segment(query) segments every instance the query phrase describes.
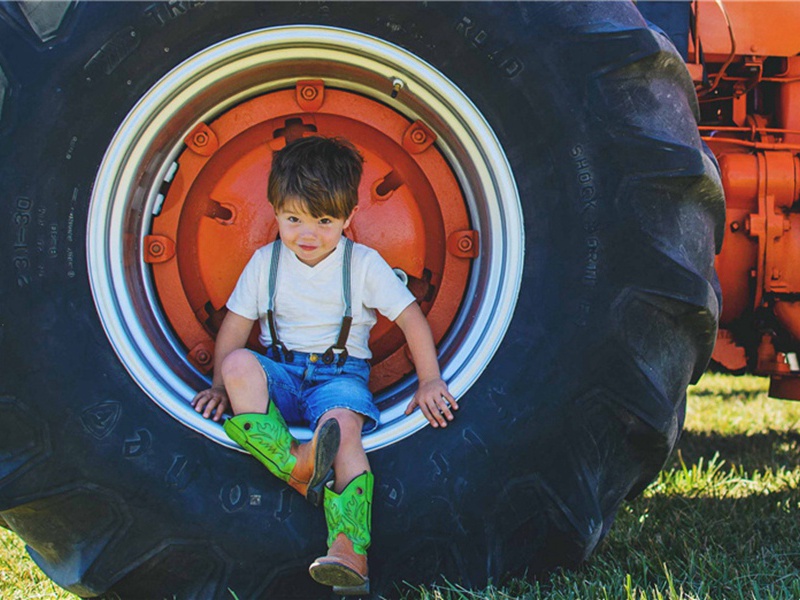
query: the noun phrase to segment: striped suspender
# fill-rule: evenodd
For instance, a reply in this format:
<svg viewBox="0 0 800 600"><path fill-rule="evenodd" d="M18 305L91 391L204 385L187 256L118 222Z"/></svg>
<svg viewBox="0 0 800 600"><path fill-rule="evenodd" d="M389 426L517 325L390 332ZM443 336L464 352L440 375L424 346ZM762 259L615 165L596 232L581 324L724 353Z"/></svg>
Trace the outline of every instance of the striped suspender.
<svg viewBox="0 0 800 600"><path fill-rule="evenodd" d="M322 356L323 360L327 365L334 361L335 354L339 355L337 363L339 367L344 364L348 356L346 345L352 322L352 256L354 243L350 238L345 238L345 243L342 270L343 299L345 307L344 314L339 334L336 343L327 349ZM279 238L273 244L268 283L268 297L269 295L267 318L272 343L270 347L276 357L281 351L288 361L292 361L292 354L278 338L274 318L274 306L277 289L277 276L282 244Z"/></svg>
<svg viewBox="0 0 800 600"><path fill-rule="evenodd" d="M269 298L268 305L267 317L272 343L270 347L273 352L273 357L280 357L282 352L286 360L291 361L293 358L293 353L285 347L278 337L274 317L274 304L277 291L277 282L278 268L282 244L280 239L276 239L273 245L268 282L268 294Z"/></svg>

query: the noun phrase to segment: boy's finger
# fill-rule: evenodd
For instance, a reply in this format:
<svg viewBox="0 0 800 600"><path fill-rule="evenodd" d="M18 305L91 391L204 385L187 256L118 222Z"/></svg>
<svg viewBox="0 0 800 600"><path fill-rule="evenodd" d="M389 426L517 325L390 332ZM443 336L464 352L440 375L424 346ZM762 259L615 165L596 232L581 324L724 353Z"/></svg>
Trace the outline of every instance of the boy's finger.
<svg viewBox="0 0 800 600"><path fill-rule="evenodd" d="M412 399L407 406L405 410L404 414L409 415L412 413L416 404L416 399Z"/></svg>
<svg viewBox="0 0 800 600"><path fill-rule="evenodd" d="M458 410L458 404L455 398L449 391L445 389L441 394L441 397L444 402L448 404L450 408L454 410Z"/></svg>
<svg viewBox="0 0 800 600"><path fill-rule="evenodd" d="M444 416L448 420L452 420L453 416L448 405L448 402L444 396L441 396L438 403L439 409Z"/></svg>
<svg viewBox="0 0 800 600"><path fill-rule="evenodd" d="M437 404L436 400L431 400L432 407L430 411L440 426L446 427L447 423L445 416L442 413L441 407ZM442 402L442 406L444 405Z"/></svg>
<svg viewBox="0 0 800 600"><path fill-rule="evenodd" d="M211 413L215 407L219 404L218 398L214 397L206 404L206 408L203 414L204 418L208 419L211 415Z"/></svg>
<svg viewBox="0 0 800 600"><path fill-rule="evenodd" d="M418 404L420 408L426 418L433 427L438 427L438 424L431 411L427 405L423 402Z"/></svg>

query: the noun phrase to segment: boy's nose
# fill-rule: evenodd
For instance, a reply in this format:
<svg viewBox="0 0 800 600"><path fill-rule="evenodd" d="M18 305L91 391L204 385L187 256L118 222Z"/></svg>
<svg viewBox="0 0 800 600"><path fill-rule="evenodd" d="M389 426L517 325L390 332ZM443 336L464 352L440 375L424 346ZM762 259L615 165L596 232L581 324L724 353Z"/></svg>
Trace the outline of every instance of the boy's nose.
<svg viewBox="0 0 800 600"><path fill-rule="evenodd" d="M314 229L312 225L302 225L299 232L301 237L314 237L315 233Z"/></svg>

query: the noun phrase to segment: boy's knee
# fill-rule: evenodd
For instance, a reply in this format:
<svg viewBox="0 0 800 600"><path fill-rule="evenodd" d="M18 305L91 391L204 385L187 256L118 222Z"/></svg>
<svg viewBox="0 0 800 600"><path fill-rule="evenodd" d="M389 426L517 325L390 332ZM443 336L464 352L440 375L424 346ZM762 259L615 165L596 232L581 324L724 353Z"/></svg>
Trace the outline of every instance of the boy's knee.
<svg viewBox="0 0 800 600"><path fill-rule="evenodd" d="M334 409L327 412L319 422L323 422L329 418L335 418L339 423L342 439L360 438L363 425L366 418L362 415L346 409Z"/></svg>
<svg viewBox="0 0 800 600"><path fill-rule="evenodd" d="M260 368L258 362L251 352L245 349L238 349L233 351L225 357L221 365L221 372L224 381L229 383L233 381L240 380L250 377Z"/></svg>

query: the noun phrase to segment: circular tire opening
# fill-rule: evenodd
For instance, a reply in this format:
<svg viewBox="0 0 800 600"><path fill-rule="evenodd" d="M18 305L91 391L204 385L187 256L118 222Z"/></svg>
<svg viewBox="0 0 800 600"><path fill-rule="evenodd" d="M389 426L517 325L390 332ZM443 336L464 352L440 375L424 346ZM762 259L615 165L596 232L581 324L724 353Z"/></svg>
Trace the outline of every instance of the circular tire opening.
<svg viewBox="0 0 800 600"><path fill-rule="evenodd" d="M213 353L213 336L228 295L252 251L273 239L276 233L265 191L271 152L295 137L314 134L347 136L362 152L367 160L359 196L361 209L348 235L379 250L393 268L401 270L431 323L436 338L443 376L456 397L465 394L487 365L507 329L519 291L524 252L522 214L513 175L498 140L474 104L436 69L403 49L371 36L341 29L308 26L264 29L235 37L208 48L176 67L142 97L118 130L100 167L89 210L87 248L91 287L100 318L117 354L138 385L160 406L185 425L228 447L236 447L217 424L204 419L188 405L195 392L206 384ZM374 328L371 343L375 357L371 384L381 411L381 427L363 439L366 450L377 449L408 436L428 423L420 413L402 414L417 385L398 330L383 320ZM310 434L306 428L293 428L294 436L305 440Z"/></svg>

